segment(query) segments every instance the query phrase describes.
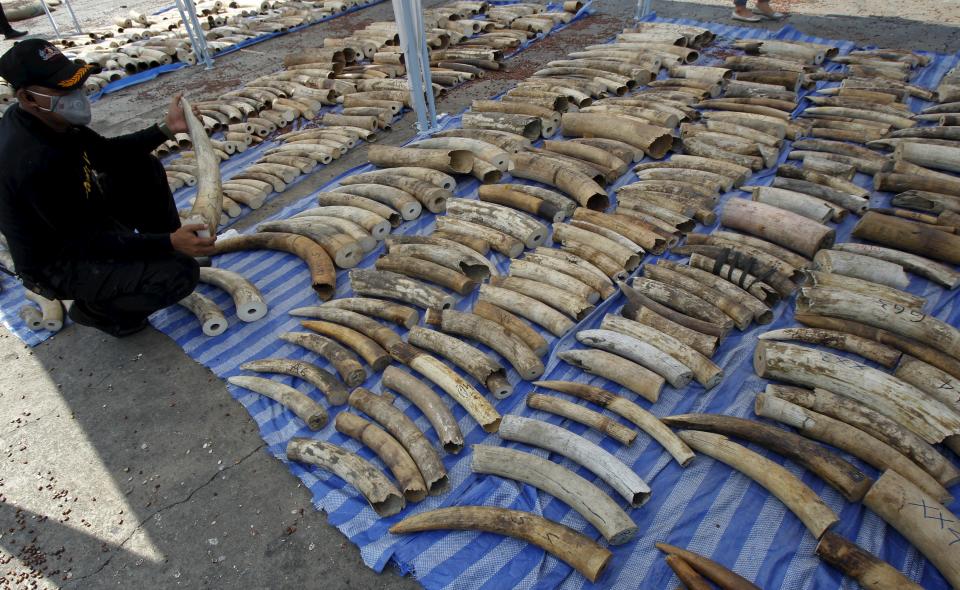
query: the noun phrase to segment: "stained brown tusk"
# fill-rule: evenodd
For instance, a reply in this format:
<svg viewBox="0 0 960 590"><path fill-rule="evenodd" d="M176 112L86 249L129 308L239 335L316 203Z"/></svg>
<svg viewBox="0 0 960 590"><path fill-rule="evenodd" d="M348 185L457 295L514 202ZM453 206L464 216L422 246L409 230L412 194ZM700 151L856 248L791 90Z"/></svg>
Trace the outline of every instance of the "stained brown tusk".
<svg viewBox="0 0 960 590"><path fill-rule="evenodd" d="M269 398L284 406L305 422L311 430L320 430L328 423L328 412L318 403L305 394L294 388L279 382L258 377L240 376L234 376L227 379L230 384L244 388Z"/></svg>
<svg viewBox="0 0 960 590"><path fill-rule="evenodd" d="M716 562L696 553L675 546L660 542L655 545L659 550L671 556L679 557L694 570L711 581L723 590L760 590L757 586L739 575Z"/></svg>
<svg viewBox="0 0 960 590"><path fill-rule="evenodd" d="M244 250L257 249L267 249L283 251L299 256L308 266L311 274L311 280L313 288L321 299L328 300L333 297L336 283L336 272L333 262L321 246L308 238L292 234L272 232L251 234L218 240L215 246L215 254L222 254Z"/></svg>
<svg viewBox="0 0 960 590"><path fill-rule="evenodd" d="M816 548L816 553L822 560L835 567L848 576L858 581L862 587L880 590L923 590L921 586L909 579L889 564L875 557L855 544L832 532L827 532L821 538Z"/></svg>
<svg viewBox="0 0 960 590"><path fill-rule="evenodd" d="M418 502L423 500L427 495L426 485L416 463L407 451L395 438L385 431L372 423L358 416L342 411L335 419L336 430L360 442L372 450L388 467L397 481L405 499L409 502Z"/></svg>
<svg viewBox="0 0 960 590"><path fill-rule="evenodd" d="M444 451L454 454L461 452L463 445L463 436L455 418L450 410L440 397L426 384L407 372L395 366L389 366L384 370L381 383L384 387L405 397L423 413L434 428Z"/></svg>
<svg viewBox="0 0 960 590"><path fill-rule="evenodd" d="M304 438L294 438L288 443L286 453L290 460L311 464L333 473L360 491L379 517L391 516L403 510L405 503L403 495L377 468L357 455L330 443Z"/></svg>

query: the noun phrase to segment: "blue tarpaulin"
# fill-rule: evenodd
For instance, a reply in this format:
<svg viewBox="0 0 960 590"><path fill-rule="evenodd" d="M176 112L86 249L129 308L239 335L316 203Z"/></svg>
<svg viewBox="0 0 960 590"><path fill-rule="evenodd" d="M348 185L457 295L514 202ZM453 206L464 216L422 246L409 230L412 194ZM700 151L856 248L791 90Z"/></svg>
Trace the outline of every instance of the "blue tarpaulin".
<svg viewBox="0 0 960 590"><path fill-rule="evenodd" d="M449 492L407 507L397 516L379 519L357 492L334 475L285 460L285 444L294 436L312 437L338 444L385 468L369 449L335 431L332 418L346 407L331 408L331 424L312 433L299 418L270 400L231 385L227 388L255 419L272 455L285 462L312 492L314 505L328 513L329 521L359 547L366 564L379 571L391 563L412 574L427 588L675 588L678 582L653 545L660 540L707 555L767 589L818 589L853 588L854 584L814 556L816 540L782 503L746 477L702 455L683 469L643 431L629 448L580 425L526 407L524 401L532 386L511 370L507 373L515 388L513 395L495 404L500 413L527 416L559 424L610 451L640 475L653 489L648 504L627 511L640 528L636 539L611 549L614 556L608 571L593 585L565 564L530 545L494 534L444 531L404 536L389 535L388 527L408 515L443 506L488 505L526 510L564 524L596 539L600 535L582 517L560 501L527 485L496 477L471 474L470 444L507 445L558 461L595 484L623 505L617 493L587 470L560 457L485 433L466 412L441 393L459 422L468 446L461 454L442 456L451 484ZM293 256L268 250L217 256L215 265L241 273L261 289L272 309L264 320L241 325L226 294L203 284L199 289L221 305L232 325L222 337L204 337L195 318L183 309L173 308L157 313L150 321L221 378L239 374L242 362L263 358L304 359L327 367L322 359L277 338L282 332L303 330L289 310L318 303L302 262ZM660 416L701 411L751 418L755 395L767 384L753 373L752 357L759 333L793 325L793 299L780 302L774 309L774 323L733 333L725 339L713 360L725 370L725 380L709 392L695 383L679 391L667 385L654 405L609 382L585 374L558 360L558 353L576 346L575 331L598 326L604 315L618 312L625 300L620 292L603 302L574 329L559 339L543 334L551 346L544 378L599 384ZM817 477L780 457L750 444L752 449L783 465L809 486L840 516L837 531L893 565L926 588L947 588L945 581L904 538L861 504L851 503ZM908 291L928 298L927 311L955 326L960 318L956 294L913 276ZM721 46L742 37L819 41L788 27L776 33L688 21L668 21L705 26L721 34ZM917 75L916 83L933 88L958 56L933 55L933 63ZM420 411L401 398L395 402L438 447L436 433ZM394 231L395 235L430 234L435 216L427 214L401 226ZM273 216L279 220L315 205L315 194ZM856 219L852 216L837 226L837 242L848 241ZM457 196L476 197L477 181L469 179L457 186ZM338 273L336 297L351 296L347 272ZM748 185L769 185L773 171L755 174ZM845 457L873 478L879 473L856 458ZM498 254L491 254L499 270L505 274L509 260ZM462 298L455 308L468 311L477 295ZM373 374L363 386L379 392L379 375ZM890 194L874 193L871 204L888 204ZM285 377L282 381L309 393L306 383ZM377 249L359 265L369 268L381 251ZM723 201L747 196L736 190L723 196ZM458 116L444 119L444 127L458 126ZM856 182L870 187L870 178L859 174ZM631 172L614 187L636 180ZM833 42L849 53L853 43ZM714 227L697 227L696 232L709 233ZM367 165L346 174L366 171Z"/></svg>

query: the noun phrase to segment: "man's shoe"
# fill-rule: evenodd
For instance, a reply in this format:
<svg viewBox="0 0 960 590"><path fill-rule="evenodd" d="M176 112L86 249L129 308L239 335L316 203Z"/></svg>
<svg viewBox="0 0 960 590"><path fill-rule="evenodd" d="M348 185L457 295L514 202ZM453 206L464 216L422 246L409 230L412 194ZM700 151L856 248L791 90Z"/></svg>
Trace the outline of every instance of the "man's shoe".
<svg viewBox="0 0 960 590"><path fill-rule="evenodd" d="M145 329L148 323L146 319L129 323L121 323L95 309L91 305L81 301L75 301L67 314L75 323L94 328L118 338L129 336Z"/></svg>
<svg viewBox="0 0 960 590"><path fill-rule="evenodd" d="M27 35L29 31L19 31L12 29L4 33L5 40L11 40L15 39L20 38Z"/></svg>

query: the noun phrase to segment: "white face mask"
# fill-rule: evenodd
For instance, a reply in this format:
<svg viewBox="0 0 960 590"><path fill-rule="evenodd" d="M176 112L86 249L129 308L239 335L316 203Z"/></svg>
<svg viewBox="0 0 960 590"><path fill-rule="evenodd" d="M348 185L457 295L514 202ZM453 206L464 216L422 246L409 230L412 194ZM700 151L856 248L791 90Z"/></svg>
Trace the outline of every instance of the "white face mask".
<svg viewBox="0 0 960 590"><path fill-rule="evenodd" d="M84 90L78 89L68 94L60 96L56 95L49 95L33 91L27 91L32 94L45 97L50 100L50 108L37 107L43 110L61 115L68 122L76 126L84 126L90 123L92 119L91 104Z"/></svg>

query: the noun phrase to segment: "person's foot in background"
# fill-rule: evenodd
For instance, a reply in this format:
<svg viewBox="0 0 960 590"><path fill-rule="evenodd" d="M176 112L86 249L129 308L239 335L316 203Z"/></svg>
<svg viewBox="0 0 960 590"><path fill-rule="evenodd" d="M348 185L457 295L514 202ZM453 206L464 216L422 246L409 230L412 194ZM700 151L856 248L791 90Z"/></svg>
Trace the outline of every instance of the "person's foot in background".
<svg viewBox="0 0 960 590"><path fill-rule="evenodd" d="M746 5L746 1L741 2L736 2L732 18L738 21L754 23L762 21L763 18L754 14Z"/></svg>
<svg viewBox="0 0 960 590"><path fill-rule="evenodd" d="M752 12L763 17L772 20L780 20L788 16L787 14L774 11L770 5L769 1L759 0L756 5L756 9Z"/></svg>
<svg viewBox="0 0 960 590"><path fill-rule="evenodd" d="M6 40L10 40L22 37L29 33L26 31L17 31L11 27L3 11L2 5L0 5L0 31Z"/></svg>

